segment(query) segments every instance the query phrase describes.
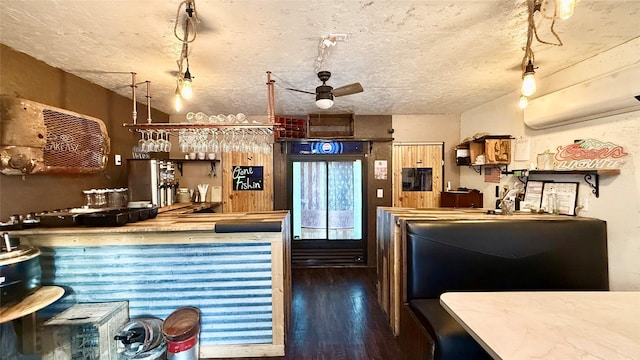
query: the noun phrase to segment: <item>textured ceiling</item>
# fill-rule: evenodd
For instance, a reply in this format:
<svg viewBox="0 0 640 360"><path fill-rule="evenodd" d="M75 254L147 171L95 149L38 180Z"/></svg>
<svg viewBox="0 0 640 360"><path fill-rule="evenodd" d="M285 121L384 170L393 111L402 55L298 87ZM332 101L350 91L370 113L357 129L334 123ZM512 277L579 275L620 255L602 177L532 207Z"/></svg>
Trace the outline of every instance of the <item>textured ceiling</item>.
<svg viewBox="0 0 640 360"><path fill-rule="evenodd" d="M459 113L519 88L520 67L527 30L527 3L523 0L489 0L355 1L195 0L199 22L197 36L190 48L190 70L193 76L194 98L186 103L182 112L266 114L267 102L266 71L271 71L276 82L276 114L292 114L350 112L358 114L398 114ZM151 80L152 106L173 115L173 102L181 43L172 33L180 0L0 0L0 43L131 98L129 71L138 72L138 81ZM640 36L640 1L618 0L599 1L581 0L572 19L556 23L556 30L565 44L562 48L534 43L538 79ZM365 89L363 93L337 98L333 109L319 110L314 104L314 96L285 90L287 86L312 91L320 84L315 73L320 39L331 33L348 34L347 39L330 48L323 66L334 74L327 84L337 87L359 81ZM549 39L548 23L542 23L540 35ZM143 86L137 98L145 103Z"/></svg>

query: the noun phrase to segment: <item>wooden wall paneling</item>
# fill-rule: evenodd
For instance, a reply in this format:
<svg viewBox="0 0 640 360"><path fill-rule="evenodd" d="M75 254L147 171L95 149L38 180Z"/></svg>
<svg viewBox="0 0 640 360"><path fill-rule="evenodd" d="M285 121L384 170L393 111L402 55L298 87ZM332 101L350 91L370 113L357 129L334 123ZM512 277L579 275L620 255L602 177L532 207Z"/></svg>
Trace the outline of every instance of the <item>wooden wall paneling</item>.
<svg viewBox="0 0 640 360"><path fill-rule="evenodd" d="M434 359L434 342L426 330L421 324L419 320L408 305L404 304L401 309L402 326L398 340L399 345L402 350L406 360L430 360Z"/></svg>
<svg viewBox="0 0 640 360"><path fill-rule="evenodd" d="M268 211L273 210L273 154L255 153L232 152L230 153L223 153L221 165L223 170L222 187L222 196L223 212L237 212ZM233 166L263 166L264 185L262 190L233 190L233 176L232 172Z"/></svg>
<svg viewBox="0 0 640 360"><path fill-rule="evenodd" d="M393 206L398 207L431 208L438 207L440 202L440 194L443 189L443 143L408 144L393 144ZM432 168L432 191L402 191L402 168L417 168Z"/></svg>

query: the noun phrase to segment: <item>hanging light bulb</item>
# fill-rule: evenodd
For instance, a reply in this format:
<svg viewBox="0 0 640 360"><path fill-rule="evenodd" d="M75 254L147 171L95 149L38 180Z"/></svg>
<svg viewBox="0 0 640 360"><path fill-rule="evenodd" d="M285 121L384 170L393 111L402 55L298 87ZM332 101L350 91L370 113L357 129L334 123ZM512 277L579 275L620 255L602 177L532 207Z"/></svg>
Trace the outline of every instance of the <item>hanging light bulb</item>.
<svg viewBox="0 0 640 360"><path fill-rule="evenodd" d="M192 89L192 77L189 71L189 70L188 66L187 69L184 75L181 94L184 99L191 99L193 94Z"/></svg>
<svg viewBox="0 0 640 360"><path fill-rule="evenodd" d="M534 76L535 72L534 70L534 66L531 60L529 60L527 65L523 74L523 78L521 90L522 95L528 97L532 95L536 92L536 85Z"/></svg>
<svg viewBox="0 0 640 360"><path fill-rule="evenodd" d="M175 111L179 113L182 107L182 98L179 86L178 84L175 91Z"/></svg>
<svg viewBox="0 0 640 360"><path fill-rule="evenodd" d="M557 0L558 2L558 15L562 20L566 20L570 18L574 13L574 9L577 2L577 0Z"/></svg>
<svg viewBox="0 0 640 360"><path fill-rule="evenodd" d="M521 95L519 99L519 100L518 104L519 108L524 110L528 105L528 99L526 96L522 95Z"/></svg>

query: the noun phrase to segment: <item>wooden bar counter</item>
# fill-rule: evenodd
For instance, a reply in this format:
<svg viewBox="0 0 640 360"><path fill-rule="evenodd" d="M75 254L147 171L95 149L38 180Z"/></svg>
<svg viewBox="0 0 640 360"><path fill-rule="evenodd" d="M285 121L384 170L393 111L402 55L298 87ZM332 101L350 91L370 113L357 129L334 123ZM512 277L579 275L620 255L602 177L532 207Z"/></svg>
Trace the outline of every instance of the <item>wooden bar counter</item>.
<svg viewBox="0 0 640 360"><path fill-rule="evenodd" d="M130 317L153 316L164 319L179 307L194 306L201 310L200 358L253 357L283 356L285 352L285 336L290 314L291 296L289 212L283 211L244 213L205 213L183 214L173 211L159 214L156 218L116 227L37 228L12 232L12 236L19 236L22 244L40 247L44 284L64 287L67 293L61 300L39 312L38 316L45 320L75 303L94 302L128 301Z"/></svg>

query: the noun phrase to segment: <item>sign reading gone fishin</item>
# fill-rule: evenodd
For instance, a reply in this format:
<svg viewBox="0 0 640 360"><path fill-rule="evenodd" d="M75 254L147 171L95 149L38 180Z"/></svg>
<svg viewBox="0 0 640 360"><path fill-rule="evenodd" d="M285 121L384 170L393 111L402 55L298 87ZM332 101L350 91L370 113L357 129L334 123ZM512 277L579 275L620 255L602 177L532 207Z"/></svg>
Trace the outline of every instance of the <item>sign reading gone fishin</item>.
<svg viewBox="0 0 640 360"><path fill-rule="evenodd" d="M264 191L264 185L263 166L232 166L233 191L248 190L253 190Z"/></svg>
<svg viewBox="0 0 640 360"><path fill-rule="evenodd" d="M555 157L555 163L554 170L579 170L602 169L617 169L621 167L624 162L623 158L629 154L624 151L622 146L609 142L604 142L594 139L584 139L569 145L558 147Z"/></svg>

